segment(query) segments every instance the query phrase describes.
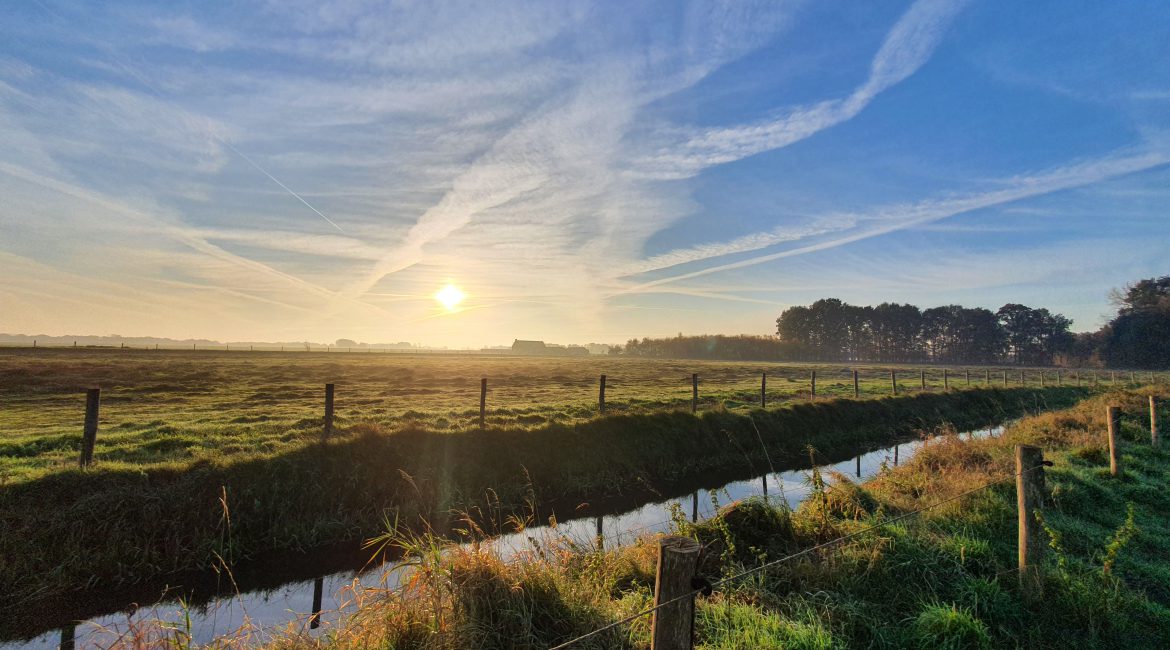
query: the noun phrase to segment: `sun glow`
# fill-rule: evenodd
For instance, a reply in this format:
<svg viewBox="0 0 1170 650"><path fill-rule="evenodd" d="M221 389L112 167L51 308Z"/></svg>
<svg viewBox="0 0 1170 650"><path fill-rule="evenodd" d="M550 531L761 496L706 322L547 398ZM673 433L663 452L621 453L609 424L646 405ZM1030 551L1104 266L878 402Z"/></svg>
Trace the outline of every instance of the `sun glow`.
<svg viewBox="0 0 1170 650"><path fill-rule="evenodd" d="M453 284L448 284L434 294L434 298L448 311L454 311L465 298L466 294Z"/></svg>

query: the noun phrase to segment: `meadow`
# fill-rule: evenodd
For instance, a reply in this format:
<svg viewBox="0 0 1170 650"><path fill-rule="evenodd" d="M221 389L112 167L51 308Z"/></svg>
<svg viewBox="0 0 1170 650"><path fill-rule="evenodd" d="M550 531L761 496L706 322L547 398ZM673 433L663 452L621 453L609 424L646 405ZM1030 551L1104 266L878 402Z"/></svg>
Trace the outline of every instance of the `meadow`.
<svg viewBox="0 0 1170 650"><path fill-rule="evenodd" d="M829 458L908 438L946 421L964 429L1071 404L1091 393L1087 387L1020 387L941 391L940 372L931 373L934 391L902 389L898 398L885 397L888 370L867 368L862 387L872 400L821 396L852 391L851 370L839 367L598 359L399 357L328 353L309 355L101 350L22 350L3 353L3 457L5 475L0 500L0 595L48 612L66 608L66 600L92 600L91 589L133 584L149 591L178 572L234 566L271 552L298 551L365 539L392 522L403 529L449 531L454 513L489 506L501 521L513 513L560 517L600 515L631 500L668 496L759 475L766 462L797 462L813 447ZM102 418L92 467L77 467L84 389L97 383L103 390ZM337 385L337 431L322 441L322 385L330 380ZM606 416L596 415L596 375L614 377ZM490 378L486 428L478 428L478 379ZM698 414L690 413L690 372L703 376ZM762 369L771 376L768 409L756 405ZM818 397L812 400L806 380L818 369ZM907 370L905 385L919 382L918 373Z"/></svg>
<svg viewBox="0 0 1170 650"><path fill-rule="evenodd" d="M320 439L325 383L336 384L336 426L340 429L370 427L386 432L413 429L455 433L479 429L480 379L488 378L486 425L490 428L529 430L551 425L572 425L598 418L598 378L605 373L607 415L691 410L691 373L700 375L698 409L746 412L759 406L761 373L766 372L769 407L812 400L810 376L817 372L817 400L853 396L852 370L858 370L861 397L890 396L890 366L656 360L607 357L569 358L419 355L331 352L251 352L103 349L25 349L0 349L0 485L33 479L77 465L87 388L101 387L101 417L94 461L106 467L186 466L236 456L275 455ZM1054 384L1058 377L1053 369L977 368L970 371L971 387L1002 386L1005 371L1011 387L1019 386L1022 371L1027 385ZM925 371L928 391L943 390L943 368L899 367L899 394L921 392L921 373ZM966 388L966 369L950 368L950 388ZM1065 384L1076 383L1075 372L1064 372ZM1084 384L1090 383L1090 374L1082 372Z"/></svg>

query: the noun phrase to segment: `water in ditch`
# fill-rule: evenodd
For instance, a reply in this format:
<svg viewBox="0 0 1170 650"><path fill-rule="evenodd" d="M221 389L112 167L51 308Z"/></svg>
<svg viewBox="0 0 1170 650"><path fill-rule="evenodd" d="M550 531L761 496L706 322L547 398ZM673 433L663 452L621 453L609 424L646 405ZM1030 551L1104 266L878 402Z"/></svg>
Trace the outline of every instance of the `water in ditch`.
<svg viewBox="0 0 1170 650"><path fill-rule="evenodd" d="M252 580L265 586L249 589L248 581L240 580L239 587L202 605L186 607L179 601L165 600L142 608L130 603L116 611L37 635L29 640L0 642L0 650L25 650L71 647L106 646L137 625L149 621L162 621L189 634L193 642L200 645L247 628L256 642L288 629L316 634L330 629L362 599L397 588L406 572L384 564L365 568L324 571L314 579L293 580L272 586L273 580ZM521 533L499 536L482 543L508 557L531 547L531 538L540 539L542 535L557 534L587 545L596 544L598 539L608 548L634 542L639 536L671 530L673 512L701 519L711 516L716 505L759 495L795 507L808 497L807 468L765 473L753 479L730 482L718 488L700 490L684 497L644 503L619 514L559 521L555 532L546 527L532 527ZM848 460L820 466L822 472L836 471L861 481L874 477L885 466L893 466L910 458L923 446L924 440L915 440L865 452ZM974 438L998 435L1001 425L957 435ZM232 576L223 575L220 579L231 585Z"/></svg>

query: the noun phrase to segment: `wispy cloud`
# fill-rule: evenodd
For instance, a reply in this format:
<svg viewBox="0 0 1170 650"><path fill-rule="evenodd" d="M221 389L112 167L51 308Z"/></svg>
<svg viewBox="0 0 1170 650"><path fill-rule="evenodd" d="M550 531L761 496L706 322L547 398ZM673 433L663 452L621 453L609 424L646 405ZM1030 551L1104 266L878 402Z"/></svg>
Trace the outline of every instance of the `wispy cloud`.
<svg viewBox="0 0 1170 650"><path fill-rule="evenodd" d="M966 0L917 0L889 32L872 62L867 80L847 97L787 108L771 119L750 124L701 130L689 133L681 143L665 145L657 152L638 161L632 170L635 175L658 179L678 179L690 177L711 166L730 162L789 145L855 117L879 94L907 78L927 62L953 20L966 4Z"/></svg>
<svg viewBox="0 0 1170 650"><path fill-rule="evenodd" d="M644 282L617 293L646 292L663 285L795 256L834 248L972 211L1059 191L1097 183L1105 180L1156 168L1170 163L1170 155L1160 152L1146 152L1135 154L1113 156L1060 168L1046 173L1010 179L1006 188L969 196L922 201L917 203L887 207L870 213L853 215L859 226L846 234L793 248Z"/></svg>

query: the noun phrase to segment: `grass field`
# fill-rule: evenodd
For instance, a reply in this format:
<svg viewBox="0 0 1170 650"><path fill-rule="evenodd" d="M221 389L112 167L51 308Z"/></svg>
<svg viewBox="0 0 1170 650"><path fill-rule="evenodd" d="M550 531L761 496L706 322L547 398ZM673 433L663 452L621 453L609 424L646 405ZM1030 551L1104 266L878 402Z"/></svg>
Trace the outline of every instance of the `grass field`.
<svg viewBox="0 0 1170 650"><path fill-rule="evenodd" d="M745 412L759 405L761 372L768 372L768 406L812 400L810 377L817 372L817 399L853 396L852 367L832 365L590 358L493 357L349 353L171 351L40 349L0 349L0 484L24 481L77 465L87 387L102 388L101 420L94 460L104 466L138 467L164 465L179 467L232 456L278 454L317 440L322 428L324 383L336 383L336 425L342 429L367 425L385 432L419 428L441 433L478 429L480 378L488 378L487 423L489 428L534 429L553 424L574 424L597 418L599 375L607 374L607 413L617 414L691 409L691 373L700 374L699 409ZM921 391L920 374L925 370L928 390L943 390L943 369L908 367L899 370L899 394ZM883 397L891 394L889 367L858 366L862 397ZM1006 371L1010 386L1020 386L1019 368L971 369L972 386L1001 385ZM1025 369L1027 385L1055 384L1056 370ZM965 369L951 368L950 387L965 388ZM1064 372L1065 384L1074 383L1072 373Z"/></svg>
<svg viewBox="0 0 1170 650"><path fill-rule="evenodd" d="M761 364L482 358L298 356L103 350L5 352L2 457L6 476L0 496L0 596L57 597L79 587L138 583L255 557L268 551L306 549L366 537L394 518L406 527L441 526L453 512L492 500L497 511L520 512L537 502L541 515L592 515L631 499L678 494L760 474L768 459L777 463L801 461L809 444L830 457L914 436L917 431L948 421L964 429L1073 403L1090 392L1084 388L1023 388L913 392L906 386L898 398L881 397L880 371L870 370L873 399L808 398L799 394L812 367L770 368L777 398L786 387L790 399L770 401L767 411L749 404L747 390L757 391ZM76 468L84 389L95 382L103 387L103 415L94 467ZM337 383L338 432L322 444L322 383ZM612 403L627 406L596 416L594 377L602 372L615 379ZM486 429L478 429L478 377L496 377ZM692 369L708 379L701 388L708 397L697 416L689 412L689 380ZM846 369L822 366L817 376L845 374ZM556 405L555 398L578 394L576 405ZM441 428L443 419L460 418L458 427ZM820 379L820 390L844 381Z"/></svg>

